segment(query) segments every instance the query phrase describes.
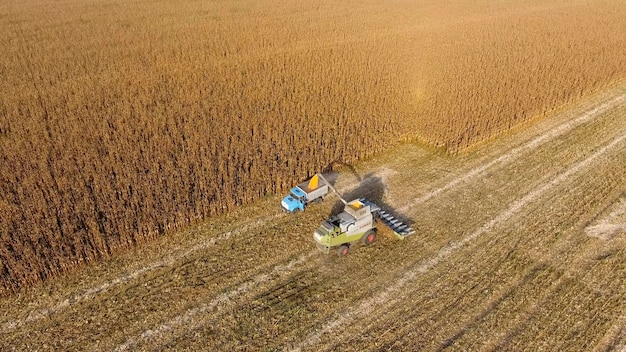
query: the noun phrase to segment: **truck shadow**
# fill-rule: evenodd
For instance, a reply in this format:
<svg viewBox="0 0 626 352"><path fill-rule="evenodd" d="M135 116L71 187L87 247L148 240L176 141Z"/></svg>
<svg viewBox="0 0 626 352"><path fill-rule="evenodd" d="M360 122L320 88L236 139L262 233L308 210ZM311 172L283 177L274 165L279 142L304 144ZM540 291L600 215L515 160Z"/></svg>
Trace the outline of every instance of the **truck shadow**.
<svg viewBox="0 0 626 352"><path fill-rule="evenodd" d="M414 221L409 217L404 214L402 214L393 207L385 202L385 198L387 191L387 187L382 178L372 173L370 173L361 178L358 186L347 193L342 194L342 197L348 202L357 199L364 198L378 205L381 209L386 211L409 226L413 225ZM330 217L341 213L344 209L344 204L337 198L331 210ZM332 184L334 182L329 180Z"/></svg>

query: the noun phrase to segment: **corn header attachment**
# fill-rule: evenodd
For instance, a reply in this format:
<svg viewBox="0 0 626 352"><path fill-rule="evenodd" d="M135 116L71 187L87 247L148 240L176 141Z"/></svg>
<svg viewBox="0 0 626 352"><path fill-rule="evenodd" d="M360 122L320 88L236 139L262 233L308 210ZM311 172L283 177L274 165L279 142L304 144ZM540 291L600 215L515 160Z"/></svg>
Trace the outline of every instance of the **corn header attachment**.
<svg viewBox="0 0 626 352"><path fill-rule="evenodd" d="M376 214L376 218L390 228L399 239L403 239L408 236L415 232L411 227L399 219L396 218L375 204L364 199L360 199L364 203L370 205L370 207L377 210Z"/></svg>

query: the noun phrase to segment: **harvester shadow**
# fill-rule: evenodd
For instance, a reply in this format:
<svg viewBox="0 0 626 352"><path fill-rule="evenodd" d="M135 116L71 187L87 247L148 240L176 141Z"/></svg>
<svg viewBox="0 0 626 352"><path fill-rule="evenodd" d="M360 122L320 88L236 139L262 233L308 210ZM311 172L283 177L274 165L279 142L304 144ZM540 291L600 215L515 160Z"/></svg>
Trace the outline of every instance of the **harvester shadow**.
<svg viewBox="0 0 626 352"><path fill-rule="evenodd" d="M403 222L408 226L412 226L414 222L411 218L403 214L402 214L393 207L385 202L385 196L387 192L387 187L382 178L372 173L370 173L361 178L358 186L354 189L342 195L343 198L348 202L357 199L364 198L376 204L383 210L387 212ZM331 217L340 213L344 210L344 204L338 199L333 206L330 215Z"/></svg>

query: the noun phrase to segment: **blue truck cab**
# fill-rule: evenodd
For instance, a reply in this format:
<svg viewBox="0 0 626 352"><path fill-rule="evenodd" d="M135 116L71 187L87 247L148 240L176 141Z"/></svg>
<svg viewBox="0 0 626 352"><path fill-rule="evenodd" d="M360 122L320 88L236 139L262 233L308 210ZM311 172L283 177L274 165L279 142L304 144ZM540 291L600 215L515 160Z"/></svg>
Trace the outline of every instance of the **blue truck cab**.
<svg viewBox="0 0 626 352"><path fill-rule="evenodd" d="M281 203L283 208L289 212L293 212L302 211L305 209L307 203L306 199L306 195L303 190L298 187L291 188L290 194L283 198Z"/></svg>

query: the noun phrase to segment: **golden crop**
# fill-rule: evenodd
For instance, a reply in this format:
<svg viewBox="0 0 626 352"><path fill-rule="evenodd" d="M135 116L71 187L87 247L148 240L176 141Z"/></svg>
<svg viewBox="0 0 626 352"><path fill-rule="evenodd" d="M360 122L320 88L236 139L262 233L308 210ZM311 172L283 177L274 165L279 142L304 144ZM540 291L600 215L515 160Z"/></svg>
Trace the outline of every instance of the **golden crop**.
<svg viewBox="0 0 626 352"><path fill-rule="evenodd" d="M236 1L188 1L132 2L117 0L44 2L9 0L0 4L0 201L0 290L6 293L180 227L207 216L218 214L267 195L282 192L314 171L327 169L333 161L351 162L380 151L402 140L418 140L454 153L626 77L626 6L621 2L528 1L521 5L483 0L467 6L453 1Z"/></svg>

